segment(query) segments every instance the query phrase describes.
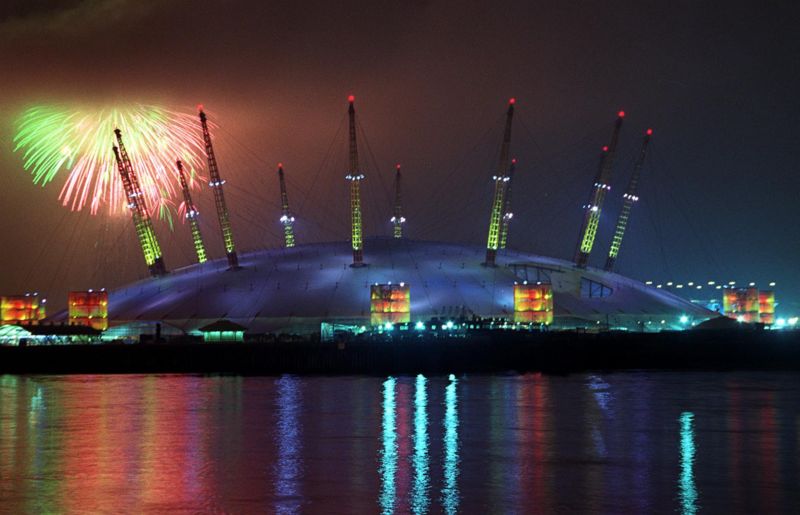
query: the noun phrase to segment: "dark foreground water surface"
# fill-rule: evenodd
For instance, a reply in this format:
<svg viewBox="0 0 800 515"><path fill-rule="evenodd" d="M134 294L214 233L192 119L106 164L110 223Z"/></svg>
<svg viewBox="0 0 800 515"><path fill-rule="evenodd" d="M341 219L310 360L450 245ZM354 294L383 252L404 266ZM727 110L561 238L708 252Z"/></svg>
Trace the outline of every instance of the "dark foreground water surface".
<svg viewBox="0 0 800 515"><path fill-rule="evenodd" d="M229 512L238 513L531 513L535 512L660 513L799 513L800 503L800 377L793 373L621 373L567 376L334 377L66 376L0 376L0 511L4 513L80 512L97 513Z"/></svg>

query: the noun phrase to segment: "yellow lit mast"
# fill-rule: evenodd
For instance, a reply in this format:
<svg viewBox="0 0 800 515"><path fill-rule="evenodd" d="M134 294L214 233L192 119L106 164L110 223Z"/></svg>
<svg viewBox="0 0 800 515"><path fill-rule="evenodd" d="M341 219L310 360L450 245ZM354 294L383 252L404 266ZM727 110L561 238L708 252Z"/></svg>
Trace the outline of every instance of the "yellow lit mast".
<svg viewBox="0 0 800 515"><path fill-rule="evenodd" d="M179 178L183 194L186 216L189 221L194 245L199 263L203 263L208 260L205 247L200 230L198 217L199 213L193 202L185 176L182 161L177 159L176 166L179 173Z"/></svg>
<svg viewBox="0 0 800 515"><path fill-rule="evenodd" d="M499 248L504 249L506 248L510 223L513 218L513 213L511 210L512 188L512 183L516 165L516 159L512 159L510 168L509 169L507 186L505 196L505 201L504 212L502 221Z"/></svg>
<svg viewBox="0 0 800 515"><path fill-rule="evenodd" d="M346 179L350 181L351 234L352 238L353 261L351 267L360 267L365 266L363 259L363 238L362 215L360 192L360 182L364 179L364 175L359 169L354 102L355 97L351 94L348 99L349 105L348 111L349 119L349 168Z"/></svg>
<svg viewBox="0 0 800 515"><path fill-rule="evenodd" d="M113 148L123 185L131 212L137 234L150 274L155 277L167 274L161 251L138 180L122 140L120 129L114 129L117 144Z"/></svg>
<svg viewBox="0 0 800 515"><path fill-rule="evenodd" d="M599 170L593 186L592 192L588 203L584 205L585 213L575 257L575 263L578 267L586 268L597 233L603 202L606 194L611 188L610 183L613 163L620 131L625 114L624 111L619 111L612 135L611 143L603 149Z"/></svg>
<svg viewBox="0 0 800 515"><path fill-rule="evenodd" d="M289 206L288 196L285 181L284 172L281 162L278 165L278 172L282 210L282 214L280 221L284 227L285 245L286 248L290 248L295 246L295 239L293 231L293 225L295 218L291 213Z"/></svg>
<svg viewBox="0 0 800 515"><path fill-rule="evenodd" d="M626 191L623 195L623 205L617 221L616 227L604 269L609 272L613 271L630 215L633 204L639 200L638 193L638 184L642 167L645 159L650 138L653 132L652 129L647 129L645 133L641 149Z"/></svg>
<svg viewBox="0 0 800 515"><path fill-rule="evenodd" d="M225 202L222 185L226 182L220 178L218 167L208 127L206 114L204 113L202 104L198 107L208 163L209 169L209 185L212 189L214 196L216 209L224 242L229 269L238 269L238 256L236 252L230 223L228 210Z"/></svg>
<svg viewBox="0 0 800 515"><path fill-rule="evenodd" d="M492 207L490 217L486 256L484 266L495 266L495 260L498 249L500 245L500 237L501 223L505 205L504 198L505 200L506 187L509 179L508 175L509 155L512 124L514 110L515 98L510 98L507 113L503 140L500 155L500 159L498 169L493 178L495 185Z"/></svg>
<svg viewBox="0 0 800 515"><path fill-rule="evenodd" d="M390 220L393 224L393 237L396 239L402 239L402 226L406 219L402 216L401 191L401 165L397 163L396 167L395 190L395 197L394 214Z"/></svg>

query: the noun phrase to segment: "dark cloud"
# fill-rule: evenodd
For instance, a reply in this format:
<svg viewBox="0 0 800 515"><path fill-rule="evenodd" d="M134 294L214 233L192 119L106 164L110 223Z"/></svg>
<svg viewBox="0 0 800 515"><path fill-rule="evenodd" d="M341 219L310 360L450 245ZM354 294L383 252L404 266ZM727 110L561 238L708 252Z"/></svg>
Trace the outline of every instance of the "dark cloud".
<svg viewBox="0 0 800 515"><path fill-rule="evenodd" d="M24 20L45 19L76 8L79 4L86 3L85 0L7 0L0 5L0 23L12 20Z"/></svg>
<svg viewBox="0 0 800 515"><path fill-rule="evenodd" d="M157 4L152 2L131 0L12 0L0 6L0 26L4 39L20 40L29 37L56 37L60 35L75 35L93 31L99 28L111 26L123 22L135 22L144 17L155 9Z"/></svg>

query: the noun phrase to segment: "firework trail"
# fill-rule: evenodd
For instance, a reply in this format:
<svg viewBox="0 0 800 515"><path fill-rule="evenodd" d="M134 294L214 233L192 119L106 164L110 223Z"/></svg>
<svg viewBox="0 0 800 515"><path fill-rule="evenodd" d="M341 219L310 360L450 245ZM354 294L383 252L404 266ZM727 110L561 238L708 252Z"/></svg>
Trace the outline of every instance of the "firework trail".
<svg viewBox="0 0 800 515"><path fill-rule="evenodd" d="M190 178L190 186L196 186L196 171L202 167L205 155L196 115L168 110L159 106L137 105L123 109L100 109L76 108L54 105L28 107L16 120L15 150L22 153L24 168L30 172L34 183L44 186L63 174L67 174L58 198L62 204L74 211L88 207L94 215L104 209L110 214L125 212L127 203L112 149L115 128L121 129L149 209L162 218L169 217L169 208L175 205L172 199L181 191L174 162L177 158L182 160Z"/></svg>

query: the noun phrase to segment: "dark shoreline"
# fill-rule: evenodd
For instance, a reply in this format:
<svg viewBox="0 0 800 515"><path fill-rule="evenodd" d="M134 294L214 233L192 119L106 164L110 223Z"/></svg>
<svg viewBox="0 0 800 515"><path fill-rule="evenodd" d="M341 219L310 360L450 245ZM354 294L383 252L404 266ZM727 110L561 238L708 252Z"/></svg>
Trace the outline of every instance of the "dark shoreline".
<svg viewBox="0 0 800 515"><path fill-rule="evenodd" d="M687 331L664 333L500 333L496 332L449 338L398 338L391 340L354 340L345 342L205 343L157 343L0 347L0 374L181 373L256 375L301 374L365 374L369 375L516 372L541 372L561 374L586 371L665 370L800 370L800 331Z"/></svg>

